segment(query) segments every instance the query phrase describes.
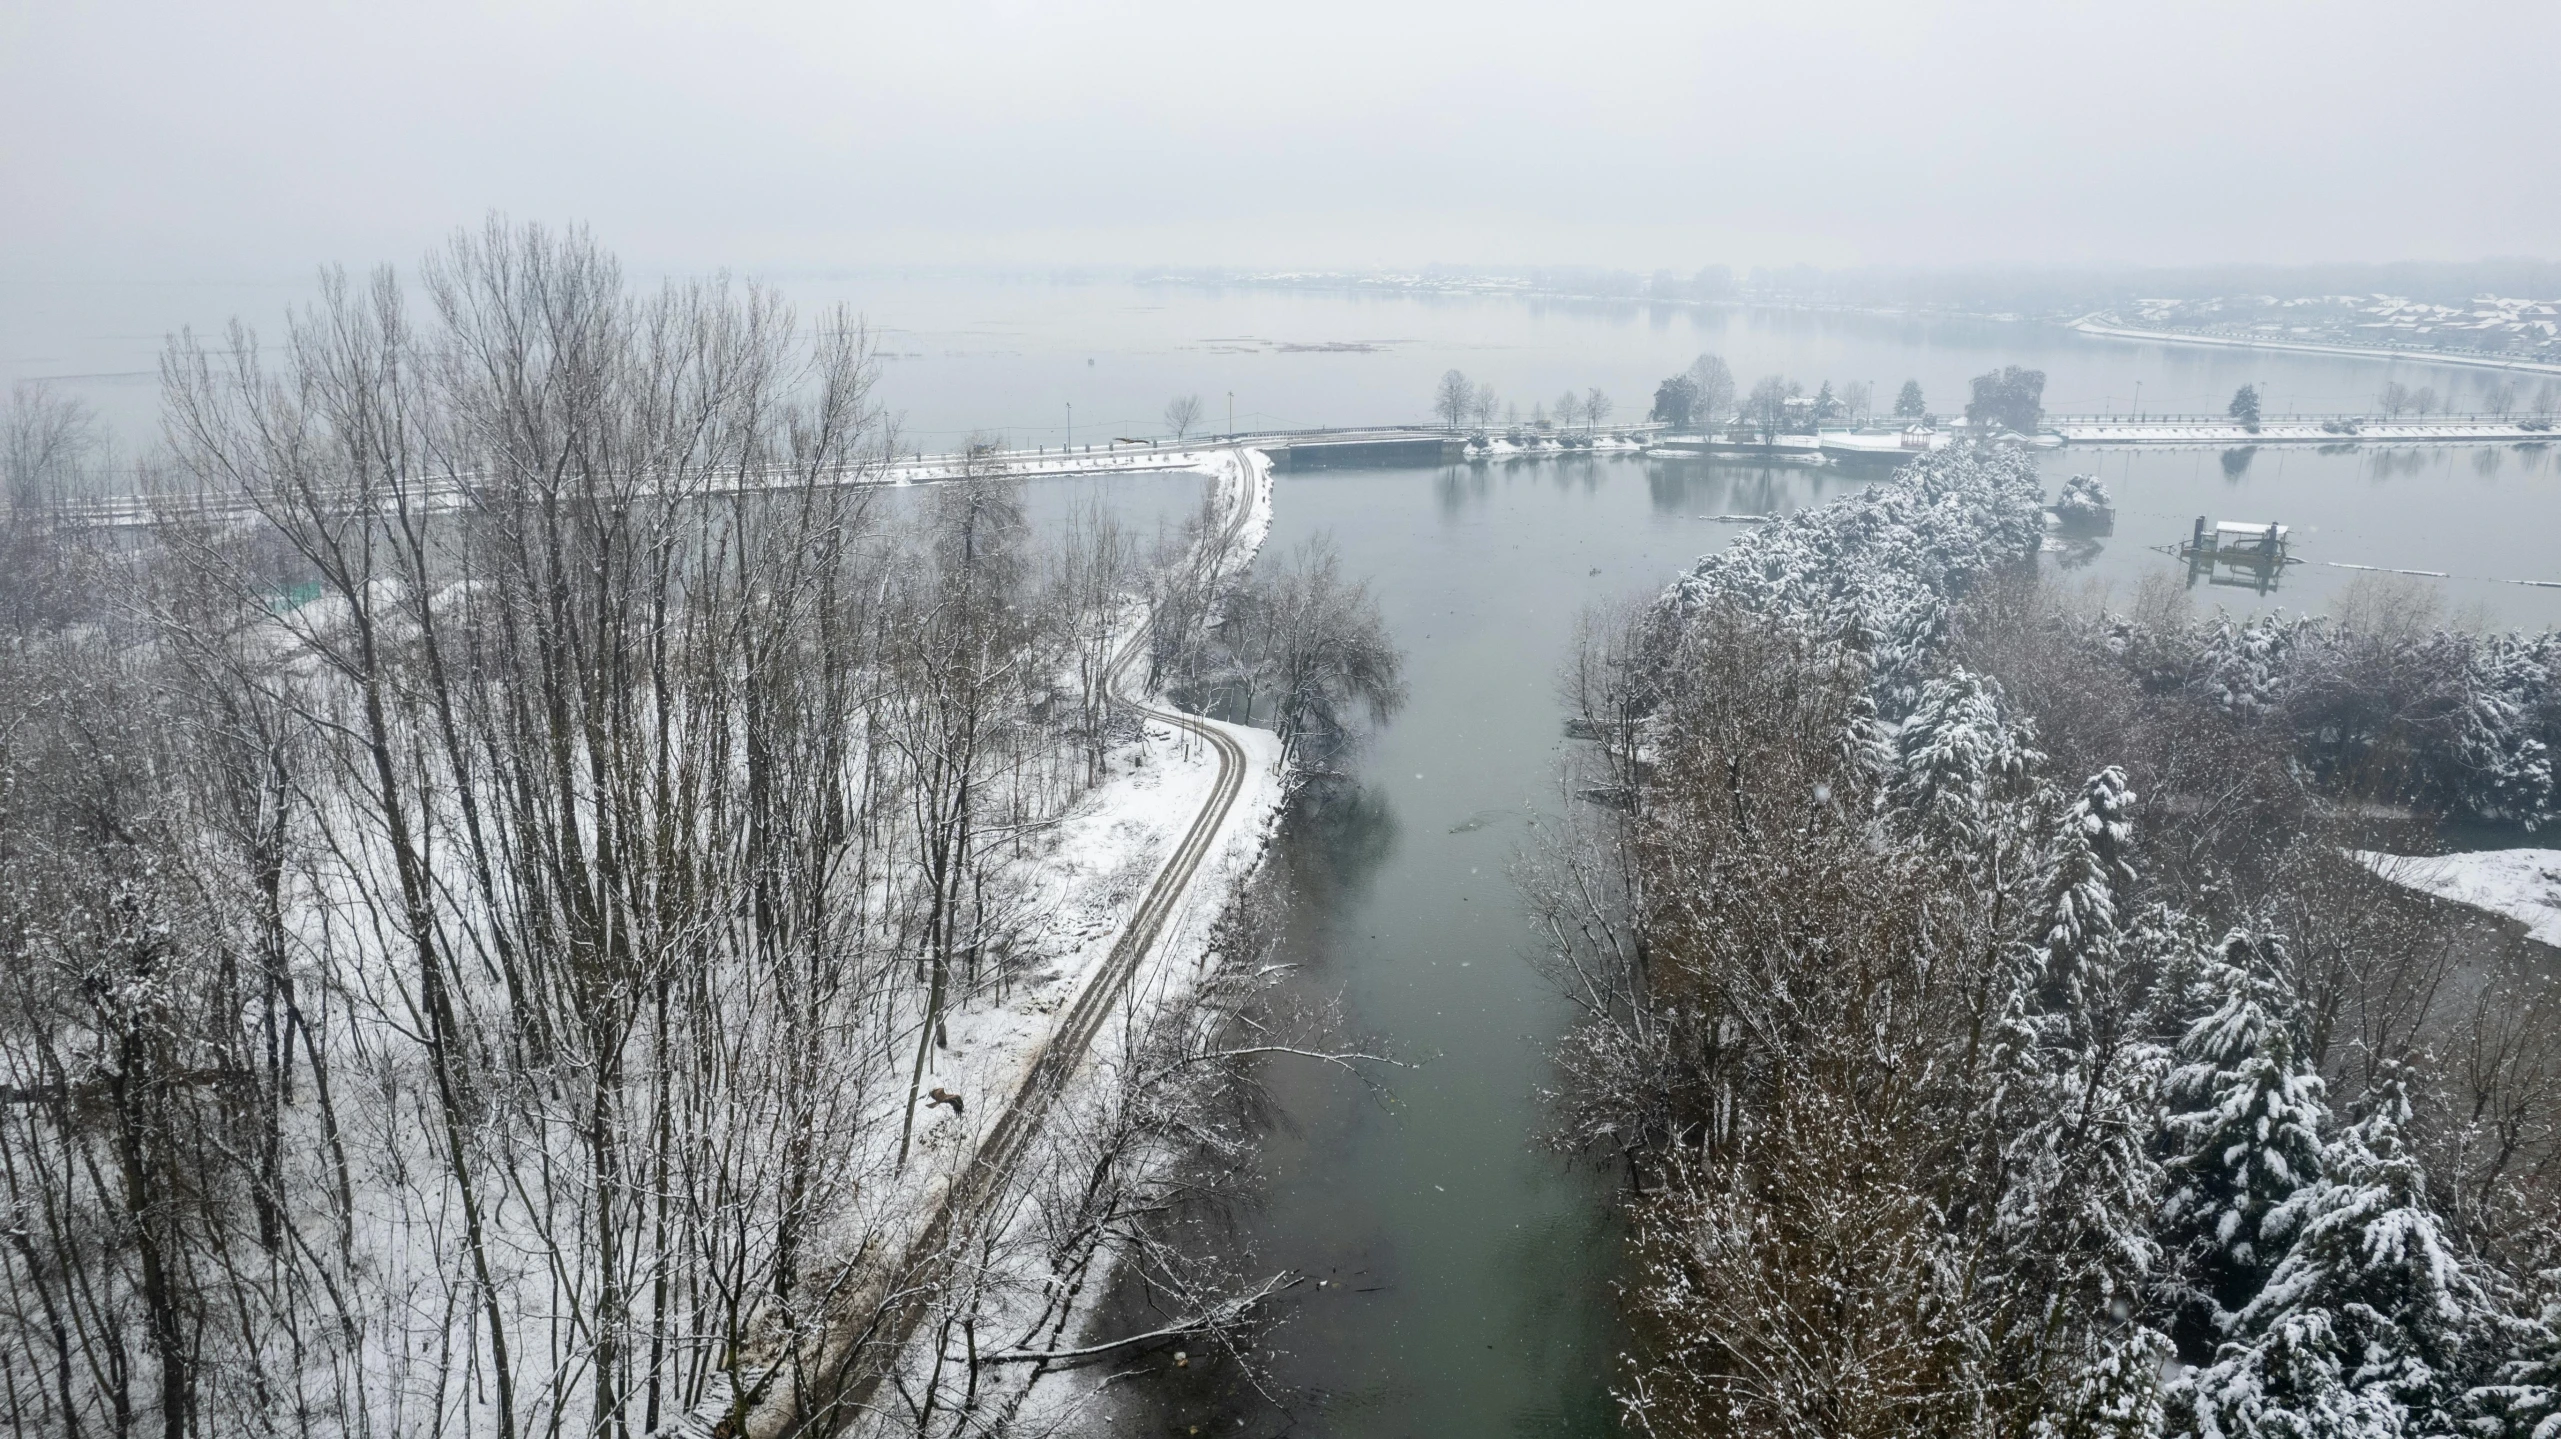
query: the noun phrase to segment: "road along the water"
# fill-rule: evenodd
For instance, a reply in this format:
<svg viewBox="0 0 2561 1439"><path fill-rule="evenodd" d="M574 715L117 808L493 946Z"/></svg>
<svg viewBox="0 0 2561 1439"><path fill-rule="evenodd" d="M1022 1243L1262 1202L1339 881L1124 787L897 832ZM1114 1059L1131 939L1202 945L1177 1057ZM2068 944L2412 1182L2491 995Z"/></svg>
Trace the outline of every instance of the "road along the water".
<svg viewBox="0 0 2561 1439"><path fill-rule="evenodd" d="M890 1276L889 1303L865 1316L861 1330L838 1337L817 1369L820 1377L798 1394L778 1395L778 1411L753 1426L761 1433L770 1421L795 1432L808 1427L831 1433L867 1410L929 1312L965 1238L976 1232L1003 1193L1016 1163L1081 1065L1140 962L1155 949L1226 825L1246 778L1248 756L1220 725L1157 704L1131 681L1149 644L1149 628L1141 625L1115 655L1108 679L1119 702L1147 719L1200 738L1209 745L1218 765L1213 789L1163 864L1105 960L1075 995L967 1164L946 1188ZM1233 555L1256 512L1259 488L1269 480L1241 447L1233 452L1239 484L1217 552Z"/></svg>

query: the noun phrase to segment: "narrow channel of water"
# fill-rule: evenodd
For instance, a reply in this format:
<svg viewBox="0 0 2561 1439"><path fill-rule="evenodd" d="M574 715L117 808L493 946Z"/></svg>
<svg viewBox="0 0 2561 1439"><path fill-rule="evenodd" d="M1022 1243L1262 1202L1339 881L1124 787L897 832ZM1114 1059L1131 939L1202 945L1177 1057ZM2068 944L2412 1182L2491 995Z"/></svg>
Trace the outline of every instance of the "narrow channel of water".
<svg viewBox="0 0 2561 1439"><path fill-rule="evenodd" d="M1341 997L1351 1026L1424 1063L1374 1091L1334 1071L1282 1063L1269 1072L1286 1119L1268 1138L1269 1201L1244 1224L1259 1261L1328 1280L1295 1296L1276 1365L1291 1407L1276 1411L1204 1368L1145 1379L1110 1423L1224 1434L1316 1433L1353 1436L1598 1435L1617 1432L1608 1393L1618 1359L1608 1286L1618 1259L1607 1182L1538 1147L1550 1047L1571 1016L1530 962L1537 950L1506 868L1557 805L1563 714L1554 683L1585 604L1657 590L1685 565L1743 530L1708 516L1781 513L1841 496L1878 478L1838 469L1584 458L1498 465L1283 473L1268 556L1330 532L1351 575L1369 577L1408 662L1412 703L1355 761L1349 789L1309 803L1275 856L1298 898L1281 950L1310 992ZM2119 526L2094 552L2046 557L2052 573L2093 580L2126 600L2148 572L2184 578L2184 565L2153 547L2179 539L2194 512L2286 519L2309 557L2269 593L2199 583L2200 607L2322 609L2357 573L2323 563L2422 562L2508 579L2551 561L2546 535L2561 533L2561 479L2542 450L2262 452L2229 467L2215 451L2042 452L2048 483L2095 468L2117 489ZM2448 600L2501 625L2561 622L2561 592L2479 580L2448 582Z"/></svg>
<svg viewBox="0 0 2561 1439"><path fill-rule="evenodd" d="M1698 515L1787 511L1865 483L1833 471L1591 459L1505 466L1283 473L1268 556L1330 531L1351 575L1369 576L1407 658L1411 703L1356 759L1349 787L1316 798L1295 818L1276 857L1298 897L1279 954L1310 992L1340 996L1354 1032L1379 1036L1420 1068L1388 1074L1379 1093L1335 1071L1279 1060L1267 1072L1287 1118L1268 1137L1269 1202L1245 1222L1259 1262L1327 1279L1294 1295L1277 1366L1282 1384L1320 1397L1276 1413L1208 1373L1166 1371L1105 1426L1109 1432L1302 1433L1354 1436L1598 1435L1616 1432L1608 1392L1617 1350L1607 1285L1617 1254L1607 1181L1537 1147L1549 1049L1570 1015L1529 961L1537 949L1506 867L1556 807L1563 715L1554 684L1585 604L1660 587L1676 569L1736 532Z"/></svg>

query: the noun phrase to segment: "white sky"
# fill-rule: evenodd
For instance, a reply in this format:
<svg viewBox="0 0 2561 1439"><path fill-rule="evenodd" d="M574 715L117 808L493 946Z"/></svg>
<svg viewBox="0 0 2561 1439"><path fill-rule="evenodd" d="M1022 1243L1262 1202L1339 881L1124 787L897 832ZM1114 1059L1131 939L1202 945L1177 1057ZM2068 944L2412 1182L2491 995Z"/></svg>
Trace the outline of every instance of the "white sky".
<svg viewBox="0 0 2561 1439"><path fill-rule="evenodd" d="M882 263L1368 265L1580 263L1689 270L1701 264L2437 259L2561 253L2561 173L2551 109L2561 18L2558 2L2119 3L1397 4L1388 0L869 3L293 3L289 0L11 0L0 15L0 270L10 280L306 274L316 261L406 261L494 207L522 219L579 220L640 267L801 268Z"/></svg>

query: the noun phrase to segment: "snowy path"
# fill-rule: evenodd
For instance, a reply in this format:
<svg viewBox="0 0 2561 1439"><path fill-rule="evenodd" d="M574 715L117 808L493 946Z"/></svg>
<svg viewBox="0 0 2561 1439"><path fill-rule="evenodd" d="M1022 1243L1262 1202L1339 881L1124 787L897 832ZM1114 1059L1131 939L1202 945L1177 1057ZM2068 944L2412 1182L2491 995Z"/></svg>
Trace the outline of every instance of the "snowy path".
<svg viewBox="0 0 2561 1439"><path fill-rule="evenodd" d="M907 1247L896 1272L906 1277L903 1294L862 1343L875 1354L899 1355L931 1309L939 1277L949 1269L955 1235L968 1233L1002 1195L1017 1164L1085 1060L1135 974L1176 926L1205 863L1228 846L1240 795L1261 766L1229 726L1160 705L1131 686L1130 678L1145 652L1148 634L1142 625L1114 658L1110 682L1118 699L1152 723L1206 742L1217 766L1209 791L1101 964L1088 974L1047 1034L1034 1040L1020 1080ZM1240 561L1253 555L1269 522L1269 463L1240 447L1232 452L1240 491L1222 548ZM868 1366L832 1404L841 1411L866 1409L888 1369Z"/></svg>

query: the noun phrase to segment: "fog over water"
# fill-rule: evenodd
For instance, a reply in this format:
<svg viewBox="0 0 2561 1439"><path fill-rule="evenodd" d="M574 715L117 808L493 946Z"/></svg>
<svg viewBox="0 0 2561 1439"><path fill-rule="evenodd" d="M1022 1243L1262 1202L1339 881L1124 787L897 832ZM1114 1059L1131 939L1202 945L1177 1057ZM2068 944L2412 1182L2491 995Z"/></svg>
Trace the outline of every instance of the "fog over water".
<svg viewBox="0 0 2561 1439"><path fill-rule="evenodd" d="M2561 204L2548 151L2561 4L2234 4L1557 4L1033 5L1019 0L610 6L586 0L395 7L133 2L11 6L0 29L0 392L37 383L90 407L128 459L159 444L159 361L172 336L245 322L270 357L326 265L398 267L421 314L420 260L485 217L586 228L642 291L668 280L770 285L812 326L842 308L869 331L881 408L902 451L1154 440L1172 398L1201 401L1195 434L1426 423L1440 377L1456 369L1518 421L1595 390L1629 423L1699 355L1721 356L1745 393L1764 376L1867 393L1878 411L1910 380L1938 418L1962 412L1970 378L2013 364L2042 371L2048 415L2218 415L2248 385L2268 418L2371 412L2388 384L2430 392L2432 410L2531 409L2551 379L2422 360L2128 341L2069 329L2066 274L2281 267L2516 260L2504 275L2551 275ZM1588 605L1642 598L1762 520L1858 493L1886 469L1586 453L1507 462L1282 472L1263 564L1323 540L1374 597L1404 661L1408 703L1307 787L1268 856L1285 898L1272 950L1293 998L1342 1007L1349 1035L1414 1063L1365 1077L1274 1062L1254 1200L1233 1217L1241 1254L1316 1280L1282 1298L1269 1398L1218 1355L1111 1388L1091 1433L1617 1434L1618 1181L1541 1145L1571 1005L1546 976L1511 872L1572 812L1560 669ZM2046 489L2095 472L2114 494L2114 531L2042 554L2041 572L2120 605L2166 576L2207 609L2322 611L2373 570L2409 572L2458 626L2561 626L2561 449L2533 443L2039 449ZM1866 310L1810 304L1578 300L1314 283L1311 273L1474 275L1581 266L1682 280L1648 295L1729 295L1686 278L1713 266L1995 277L1935 309L1917 287ZM1198 473L1033 482L1024 508L1047 533L1106 506L1147 546L1196 510ZM2296 561L2264 585L2190 571L2175 551L2198 518L2289 524ZM874 492L885 510L914 516L956 489Z"/></svg>
<svg viewBox="0 0 2561 1439"><path fill-rule="evenodd" d="M2369 410L2385 382L2432 387L2460 408L2499 374L2432 363L2117 341L2034 321L1900 317L1768 308L1393 295L885 272L779 282L805 315L843 303L871 324L881 357L877 399L896 417L904 446L940 451L980 432L1027 446L1160 434L1168 396L1200 395L1207 428L1244 430L1418 421L1441 372L1458 367L1526 415L1567 389L1603 388L1624 418L1642 415L1655 383L1703 352L1721 354L1744 383L1778 372L1806 385L1868 383L1881 401L1915 378L1935 412L1960 410L1970 376L2010 363L2043 368L2052 413L2218 413L2237 386L2257 384L2269 415ZM2291 524L2303 558L2274 593L2215 586L2199 592L2233 608L2319 608L2356 573L2331 563L2443 572L2446 603L2506 625L2561 622L2561 590L2510 583L2561 580L2546 538L2561 531L2561 468L2543 446L2267 446L2248 450L2063 448L2039 455L2051 485L2074 473L2100 473L2117 493L2119 528L2096 549L2054 557L2061 573L2129 595L2144 572L2179 568L2154 547L2177 543L2197 514ZM130 449L157 435L157 359L164 334L186 324L213 331L236 311L271 345L309 284L266 286L98 286L94 315L54 293L42 304L10 289L5 331L19 342L0 380L41 378L98 408ZM1746 466L1716 466L1700 473L1737 489L1698 513L1755 510ZM1788 478L1774 504L1827 495L1854 478L1835 471ZM1591 482L1630 486L1679 464L1601 461ZM1157 510L1121 486L1139 528L1153 530Z"/></svg>
<svg viewBox="0 0 2561 1439"><path fill-rule="evenodd" d="M1224 10L1156 1L1067 8L984 0L938 5L605 6L588 0L354 9L283 0L214 7L140 0L120 5L20 5L0 20L0 180L13 223L0 228L0 271L13 279L291 279L316 259L404 259L493 206L529 218L585 221L637 263L683 269L871 263L1397 265L1448 262L1655 265L2429 259L2544 252L2561 224L2561 195L2526 157L2542 129L2561 11L2533 0L2492 0L2443 15L2386 3L2115 6L1849 3L1820 6L1315 4Z"/></svg>

